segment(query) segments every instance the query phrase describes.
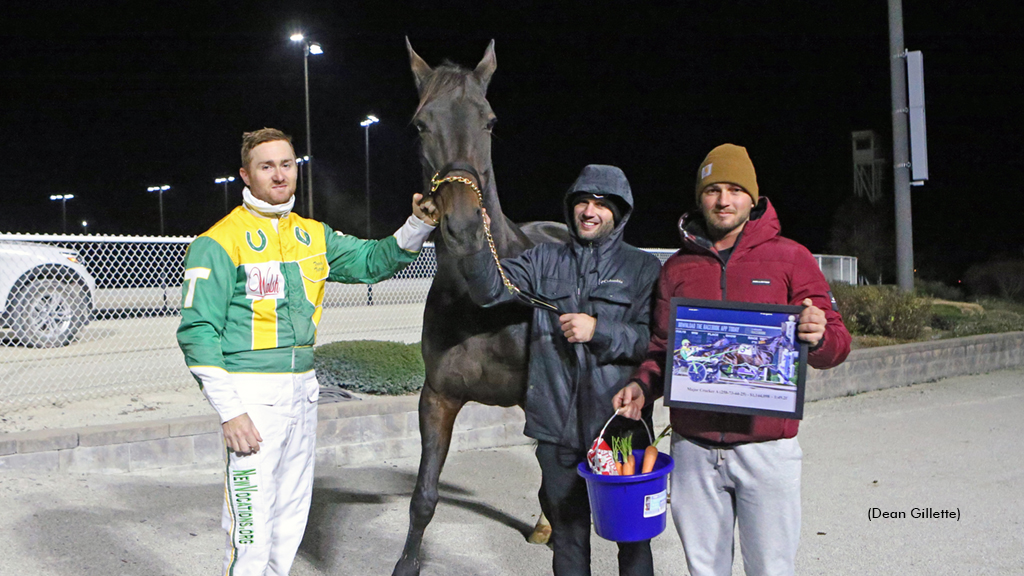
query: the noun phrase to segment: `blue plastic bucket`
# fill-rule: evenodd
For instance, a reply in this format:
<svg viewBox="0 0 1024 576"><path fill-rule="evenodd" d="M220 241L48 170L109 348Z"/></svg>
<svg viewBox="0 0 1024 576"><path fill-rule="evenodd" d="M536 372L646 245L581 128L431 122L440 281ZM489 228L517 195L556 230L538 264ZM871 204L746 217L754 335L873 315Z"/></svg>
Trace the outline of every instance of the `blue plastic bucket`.
<svg viewBox="0 0 1024 576"><path fill-rule="evenodd" d="M629 476L608 476L591 473L586 459L578 465L578 474L586 480L593 521L596 533L603 538L617 542L634 542L654 538L665 530L667 517L667 488L668 474L674 469L674 461L668 454L659 453L653 470L646 474L637 474ZM643 459L643 450L633 450L638 467Z"/></svg>

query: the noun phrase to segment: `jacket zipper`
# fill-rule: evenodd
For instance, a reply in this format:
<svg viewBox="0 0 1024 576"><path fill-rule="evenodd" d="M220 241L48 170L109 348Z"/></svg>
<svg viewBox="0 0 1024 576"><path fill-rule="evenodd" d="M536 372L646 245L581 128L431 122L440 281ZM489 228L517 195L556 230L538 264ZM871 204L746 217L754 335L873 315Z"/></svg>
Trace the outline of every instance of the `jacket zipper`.
<svg viewBox="0 0 1024 576"><path fill-rule="evenodd" d="M720 287L722 296L721 299L725 302L727 294L727 277L726 272L727 262L723 261L717 253L715 257L719 259L721 272L720 279ZM721 444L725 444L726 432L720 432L720 437L719 441Z"/></svg>

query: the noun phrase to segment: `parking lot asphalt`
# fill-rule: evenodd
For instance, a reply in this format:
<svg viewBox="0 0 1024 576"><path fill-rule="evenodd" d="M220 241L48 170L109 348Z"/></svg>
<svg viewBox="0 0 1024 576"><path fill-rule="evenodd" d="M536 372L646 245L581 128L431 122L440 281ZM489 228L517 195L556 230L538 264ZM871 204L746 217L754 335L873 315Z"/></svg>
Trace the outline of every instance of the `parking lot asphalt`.
<svg viewBox="0 0 1024 576"><path fill-rule="evenodd" d="M1019 462L1020 440L1024 435L1024 370L1016 369L809 403L799 437L804 452L802 541L798 556L798 574L1003 575L1024 573L1024 472ZM35 475L4 472L0 477L0 575L194 575L219 573L224 537L218 525L223 483L220 470L207 468L114 475ZM551 551L524 541L539 512L535 495L541 478L530 445L451 454L442 477L441 504L424 537L423 575L533 575L550 573ZM408 525L408 505L419 459L406 458L353 467L318 469L309 524L293 576L389 574L400 553ZM653 541L656 575L687 574L681 546L670 522L665 532ZM617 574L614 545L594 536L593 574ZM906 515L901 518L870 518L872 510ZM738 550L733 574L743 574Z"/></svg>

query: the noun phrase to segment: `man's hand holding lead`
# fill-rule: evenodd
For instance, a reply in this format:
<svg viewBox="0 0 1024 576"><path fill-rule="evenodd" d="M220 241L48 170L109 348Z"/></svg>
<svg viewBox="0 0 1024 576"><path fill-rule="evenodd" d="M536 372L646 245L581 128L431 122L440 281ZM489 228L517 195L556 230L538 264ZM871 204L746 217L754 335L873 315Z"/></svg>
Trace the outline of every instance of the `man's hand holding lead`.
<svg viewBox="0 0 1024 576"><path fill-rule="evenodd" d="M413 194L413 201L412 208L414 217L415 216L425 223L431 226L437 226L439 219L436 206L431 197L426 197L420 193Z"/></svg>

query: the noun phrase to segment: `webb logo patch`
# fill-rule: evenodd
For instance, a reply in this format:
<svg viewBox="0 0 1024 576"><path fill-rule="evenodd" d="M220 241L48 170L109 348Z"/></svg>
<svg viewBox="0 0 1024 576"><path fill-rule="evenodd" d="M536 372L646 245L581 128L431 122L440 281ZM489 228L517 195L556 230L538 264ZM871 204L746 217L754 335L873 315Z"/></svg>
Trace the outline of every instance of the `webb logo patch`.
<svg viewBox="0 0 1024 576"><path fill-rule="evenodd" d="M712 173L712 169L713 163L709 163L701 169L701 179L705 178L711 175Z"/></svg>
<svg viewBox="0 0 1024 576"><path fill-rule="evenodd" d="M247 277L246 284L246 295L248 299L282 299L285 295L285 282L280 269L281 262L267 262L256 264L245 264Z"/></svg>

